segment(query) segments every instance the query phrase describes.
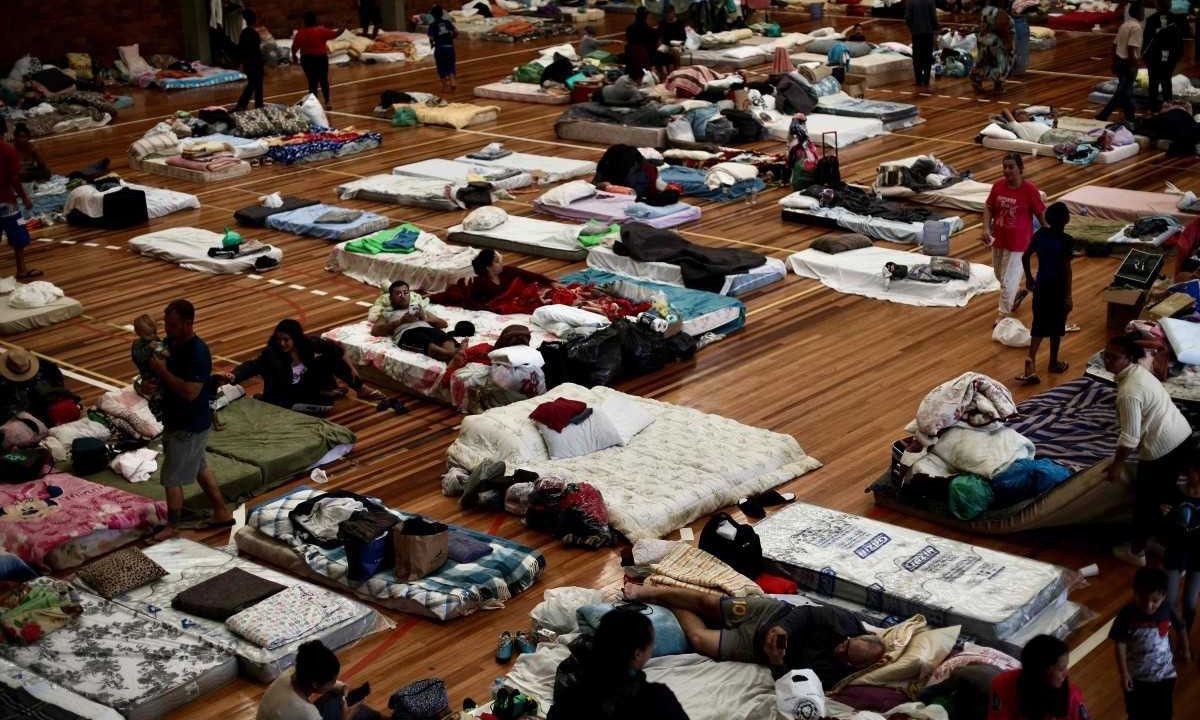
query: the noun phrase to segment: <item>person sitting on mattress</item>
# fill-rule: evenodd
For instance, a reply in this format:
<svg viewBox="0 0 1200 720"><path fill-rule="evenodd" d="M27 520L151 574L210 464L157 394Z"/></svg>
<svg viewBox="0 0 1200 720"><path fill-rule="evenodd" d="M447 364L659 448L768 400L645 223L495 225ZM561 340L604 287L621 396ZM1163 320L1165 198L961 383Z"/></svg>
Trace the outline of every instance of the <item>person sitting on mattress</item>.
<svg viewBox="0 0 1200 720"><path fill-rule="evenodd" d="M461 346L444 330L449 326L447 321L429 312L420 304L413 305L413 296L407 283L398 279L389 285L388 294L391 309L382 313L371 328L371 335L379 337L392 337L396 344L403 349L423 354L443 362L454 360L461 351Z"/></svg>
<svg viewBox="0 0 1200 720"><path fill-rule="evenodd" d="M469 280L461 280L446 290L430 297L431 301L438 304L475 310L490 309L489 305L501 298L519 295L527 286L554 287L558 284L544 275L504 264L502 254L490 247L480 251L472 261L475 277Z"/></svg>
<svg viewBox="0 0 1200 720"><path fill-rule="evenodd" d="M333 402L340 393L337 384L339 379L355 391L360 398L375 401L383 399L382 393L367 387L362 379L346 360L340 347L316 335L306 335L300 323L293 319L284 319L277 324L265 347L256 358L242 363L223 377L229 384L240 384L256 376L262 377L264 388L258 398L271 404L312 414L325 414L332 408Z"/></svg>
<svg viewBox="0 0 1200 720"><path fill-rule="evenodd" d="M1089 715L1084 705L1082 693L1075 685L1069 682L1068 672L1069 648L1064 642L1050 635L1037 635L1027 643L1021 653L1021 668L1007 671L996 676L991 683L988 720L1087 720Z"/></svg>
<svg viewBox="0 0 1200 720"><path fill-rule="evenodd" d="M256 713L256 720L379 720L382 715L362 702L370 690L369 683L347 692L345 683L338 681L340 662L336 655L319 640L304 642L298 649L294 667L285 671L271 683L263 695ZM315 701L309 699L314 695L319 696Z"/></svg>
<svg viewBox="0 0 1200 720"><path fill-rule="evenodd" d="M805 668L814 670L825 688L830 688L854 671L871 666L884 655L884 644L879 636L868 632L861 622L849 611L831 606L794 606L780 600L761 596L745 597L723 597L695 590L626 583L624 590L626 599L667 606L675 613L694 651L717 660L763 664L768 666L776 680L790 670ZM719 626L711 630L709 622Z"/></svg>
<svg viewBox="0 0 1200 720"><path fill-rule="evenodd" d="M593 184L600 190L615 193L625 191L636 196L638 201L655 206L665 206L679 202L680 188L661 181L656 167L645 158L637 148L628 145L618 144L608 148L598 162Z"/></svg>
<svg viewBox="0 0 1200 720"><path fill-rule="evenodd" d="M546 720L687 720L688 716L671 690L663 684L648 682L642 668L651 657L655 640L655 631L649 617L630 607L618 607L603 615L594 635L583 635L570 644L571 655L557 667L552 704Z"/></svg>
<svg viewBox="0 0 1200 720"><path fill-rule="evenodd" d="M57 399L68 396L63 375L57 364L40 358L22 347L10 346L0 359L0 424L22 413L28 413L47 423L51 420L48 407Z"/></svg>

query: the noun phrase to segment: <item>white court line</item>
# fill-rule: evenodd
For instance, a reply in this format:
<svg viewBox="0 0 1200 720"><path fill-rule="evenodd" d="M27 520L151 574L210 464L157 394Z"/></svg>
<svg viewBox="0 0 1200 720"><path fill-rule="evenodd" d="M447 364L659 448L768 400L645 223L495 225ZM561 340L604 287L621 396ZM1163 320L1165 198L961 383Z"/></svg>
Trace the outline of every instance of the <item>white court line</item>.
<svg viewBox="0 0 1200 720"><path fill-rule="evenodd" d="M350 298L340 295L334 295L333 298L334 299L341 302L349 302Z"/></svg>
<svg viewBox="0 0 1200 720"><path fill-rule="evenodd" d="M88 377L65 368L60 368L61 373L65 376L79 381L89 385L109 391L119 391L121 388Z"/></svg>
<svg viewBox="0 0 1200 720"><path fill-rule="evenodd" d="M1110 620L1090 636L1082 643L1069 653L1069 667L1072 667L1089 655L1106 640L1113 624L1113 620Z"/></svg>
<svg viewBox="0 0 1200 720"><path fill-rule="evenodd" d="M122 248L118 246L114 245L106 245L105 248L109 250L121 250Z"/></svg>
<svg viewBox="0 0 1200 720"><path fill-rule="evenodd" d="M288 287L293 290L302 291L307 289L305 286L297 284L289 284Z"/></svg>
<svg viewBox="0 0 1200 720"><path fill-rule="evenodd" d="M326 291L315 289L313 289L309 292L314 295L323 297L329 295Z"/></svg>
<svg viewBox="0 0 1200 720"><path fill-rule="evenodd" d="M356 301L356 305L369 308L372 307L372 303L370 303L363 301Z"/></svg>

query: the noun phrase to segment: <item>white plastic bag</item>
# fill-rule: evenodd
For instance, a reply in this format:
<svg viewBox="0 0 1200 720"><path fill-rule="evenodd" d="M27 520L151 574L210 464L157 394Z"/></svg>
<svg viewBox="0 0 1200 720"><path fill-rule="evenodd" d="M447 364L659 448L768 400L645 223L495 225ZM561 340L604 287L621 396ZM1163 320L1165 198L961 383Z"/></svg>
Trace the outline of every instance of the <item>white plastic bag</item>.
<svg viewBox="0 0 1200 720"><path fill-rule="evenodd" d="M1031 332L1017 318L1007 317L1000 320L994 328L992 338L995 341L1010 347L1028 347L1031 343Z"/></svg>
<svg viewBox="0 0 1200 720"><path fill-rule="evenodd" d="M666 127L667 135L670 140L681 142L695 142L694 132L691 124L687 118L680 116L669 121Z"/></svg>
<svg viewBox="0 0 1200 720"><path fill-rule="evenodd" d="M685 36L684 47L689 51L695 51L701 48L701 36L693 30L690 26L685 26Z"/></svg>
<svg viewBox="0 0 1200 720"><path fill-rule="evenodd" d="M322 106L314 94L310 93L302 99L298 105L301 112L312 125L324 128L331 128L329 122Z"/></svg>
<svg viewBox="0 0 1200 720"><path fill-rule="evenodd" d="M599 590L568 586L548 589L544 594L544 600L533 608L531 616L537 629L549 629L560 635L578 631L576 612L582 606L604 602L604 596Z"/></svg>
<svg viewBox="0 0 1200 720"><path fill-rule="evenodd" d="M783 716L792 720L818 720L825 716L825 700L822 683L814 671L806 670L791 670L776 681L777 708Z"/></svg>
<svg viewBox="0 0 1200 720"><path fill-rule="evenodd" d="M261 205L268 208L277 208L282 207L283 203L280 193L275 192L259 198Z"/></svg>

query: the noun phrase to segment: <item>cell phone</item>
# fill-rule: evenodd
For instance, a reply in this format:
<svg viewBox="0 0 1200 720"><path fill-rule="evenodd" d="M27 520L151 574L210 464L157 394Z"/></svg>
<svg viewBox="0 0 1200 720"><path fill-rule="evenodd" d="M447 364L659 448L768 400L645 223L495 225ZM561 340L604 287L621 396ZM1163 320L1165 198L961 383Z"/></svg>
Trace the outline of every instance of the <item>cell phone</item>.
<svg viewBox="0 0 1200 720"><path fill-rule="evenodd" d="M369 682L364 684L348 692L345 697L346 703L348 705L354 705L362 701L369 695L371 690Z"/></svg>

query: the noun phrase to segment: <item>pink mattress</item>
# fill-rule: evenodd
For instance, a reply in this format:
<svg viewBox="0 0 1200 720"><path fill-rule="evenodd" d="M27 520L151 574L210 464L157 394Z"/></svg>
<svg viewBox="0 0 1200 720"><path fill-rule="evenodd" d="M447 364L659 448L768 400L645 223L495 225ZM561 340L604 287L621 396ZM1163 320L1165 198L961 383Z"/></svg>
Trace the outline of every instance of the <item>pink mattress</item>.
<svg viewBox="0 0 1200 720"><path fill-rule="evenodd" d="M1199 216L1178 210L1177 203L1180 196L1171 194L1129 190L1088 185L1069 192L1060 199L1073 214L1112 220L1135 221L1139 218L1151 215L1167 215L1175 217L1184 223Z"/></svg>
<svg viewBox="0 0 1200 720"><path fill-rule="evenodd" d="M0 545L32 565L45 566L47 555L66 543L102 530L149 529L166 521L166 504L63 473L52 473L39 480L24 483L0 486Z"/></svg>
<svg viewBox="0 0 1200 720"><path fill-rule="evenodd" d="M638 222L658 228L669 228L699 219L702 211L697 207L683 203L656 209L669 211L664 214L654 217L633 217L626 214L626 210L635 204L634 196L602 193L577 201L565 207L535 201L535 207L538 211L561 217L584 221L594 219L614 223Z"/></svg>

